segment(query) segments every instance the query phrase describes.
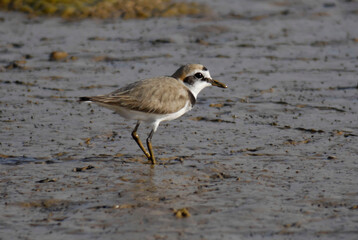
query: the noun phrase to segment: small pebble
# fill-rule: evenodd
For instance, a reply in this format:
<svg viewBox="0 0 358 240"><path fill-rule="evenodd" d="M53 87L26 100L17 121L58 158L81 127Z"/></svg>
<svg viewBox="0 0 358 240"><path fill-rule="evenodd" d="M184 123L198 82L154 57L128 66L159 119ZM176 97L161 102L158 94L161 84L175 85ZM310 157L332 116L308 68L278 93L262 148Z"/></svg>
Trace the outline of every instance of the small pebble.
<svg viewBox="0 0 358 240"><path fill-rule="evenodd" d="M53 53L52 51L49 57L49 60L52 61L59 61L64 60L68 57L68 53L67 52L55 51Z"/></svg>

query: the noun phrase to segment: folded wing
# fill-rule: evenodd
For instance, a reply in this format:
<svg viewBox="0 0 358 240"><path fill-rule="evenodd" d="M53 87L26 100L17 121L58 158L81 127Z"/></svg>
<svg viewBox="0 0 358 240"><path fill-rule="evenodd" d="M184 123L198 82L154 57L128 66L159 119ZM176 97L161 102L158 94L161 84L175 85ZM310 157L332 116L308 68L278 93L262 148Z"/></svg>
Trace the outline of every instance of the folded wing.
<svg viewBox="0 0 358 240"><path fill-rule="evenodd" d="M168 114L176 112L185 107L189 100L192 105L195 103L195 99L187 87L176 79L171 77L159 77L157 78L147 79L127 85L127 86L109 94L101 96L89 97L91 101L100 103L102 105L108 105L109 108L116 106L138 111L159 114Z"/></svg>

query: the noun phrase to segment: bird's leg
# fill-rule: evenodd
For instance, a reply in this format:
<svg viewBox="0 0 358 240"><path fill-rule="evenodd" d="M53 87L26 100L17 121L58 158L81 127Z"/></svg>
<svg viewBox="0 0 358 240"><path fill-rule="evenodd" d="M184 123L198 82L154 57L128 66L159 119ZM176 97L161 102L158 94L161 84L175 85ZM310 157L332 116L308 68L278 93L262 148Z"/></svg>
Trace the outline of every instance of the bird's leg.
<svg viewBox="0 0 358 240"><path fill-rule="evenodd" d="M153 165L157 163L156 162L154 154L152 147L151 140L154 133L154 128L150 133L146 141L147 143L148 149L150 153L150 157L148 158L152 163Z"/></svg>
<svg viewBox="0 0 358 240"><path fill-rule="evenodd" d="M133 138L136 142L140 148L149 160L150 158L151 160L151 156L148 152L144 147L141 141L137 132L138 128L140 124L140 122L138 121L133 131L132 132L132 136Z"/></svg>

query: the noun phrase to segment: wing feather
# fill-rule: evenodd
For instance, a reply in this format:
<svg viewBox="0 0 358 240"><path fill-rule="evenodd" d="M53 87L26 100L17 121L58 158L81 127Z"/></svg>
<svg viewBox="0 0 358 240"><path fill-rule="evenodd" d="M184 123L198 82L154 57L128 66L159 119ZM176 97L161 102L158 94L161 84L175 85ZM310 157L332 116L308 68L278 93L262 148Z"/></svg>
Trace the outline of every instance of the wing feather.
<svg viewBox="0 0 358 240"><path fill-rule="evenodd" d="M116 106L138 111L160 114L167 114L176 112L183 108L191 98L189 90L187 87L176 79L171 77L159 77L155 78L142 80L128 85L118 90L106 95L101 96L91 97L92 101L100 103L103 105Z"/></svg>

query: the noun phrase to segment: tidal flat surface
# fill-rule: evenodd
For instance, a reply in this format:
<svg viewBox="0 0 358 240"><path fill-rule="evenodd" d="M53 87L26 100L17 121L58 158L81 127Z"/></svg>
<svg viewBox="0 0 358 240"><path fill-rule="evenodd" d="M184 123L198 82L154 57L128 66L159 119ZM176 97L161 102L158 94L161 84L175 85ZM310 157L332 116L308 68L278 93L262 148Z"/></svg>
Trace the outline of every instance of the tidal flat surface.
<svg viewBox="0 0 358 240"><path fill-rule="evenodd" d="M30 18L20 13L0 12L0 239L310 239L357 239L358 233L358 58L358 1L216 1L204 1L214 12L200 17L160 18L141 20L94 20L68 21L58 18ZM129 122L99 106L77 102L78 97L105 94L139 79L172 74L181 64L202 63L209 69L213 77L227 84L228 89L208 88L202 91L193 110L179 119L161 124L153 139L154 150L160 164L152 168L130 136L136 122ZM67 52L63 59L50 61L49 56L54 51ZM138 130L143 141L150 130L143 126Z"/></svg>

